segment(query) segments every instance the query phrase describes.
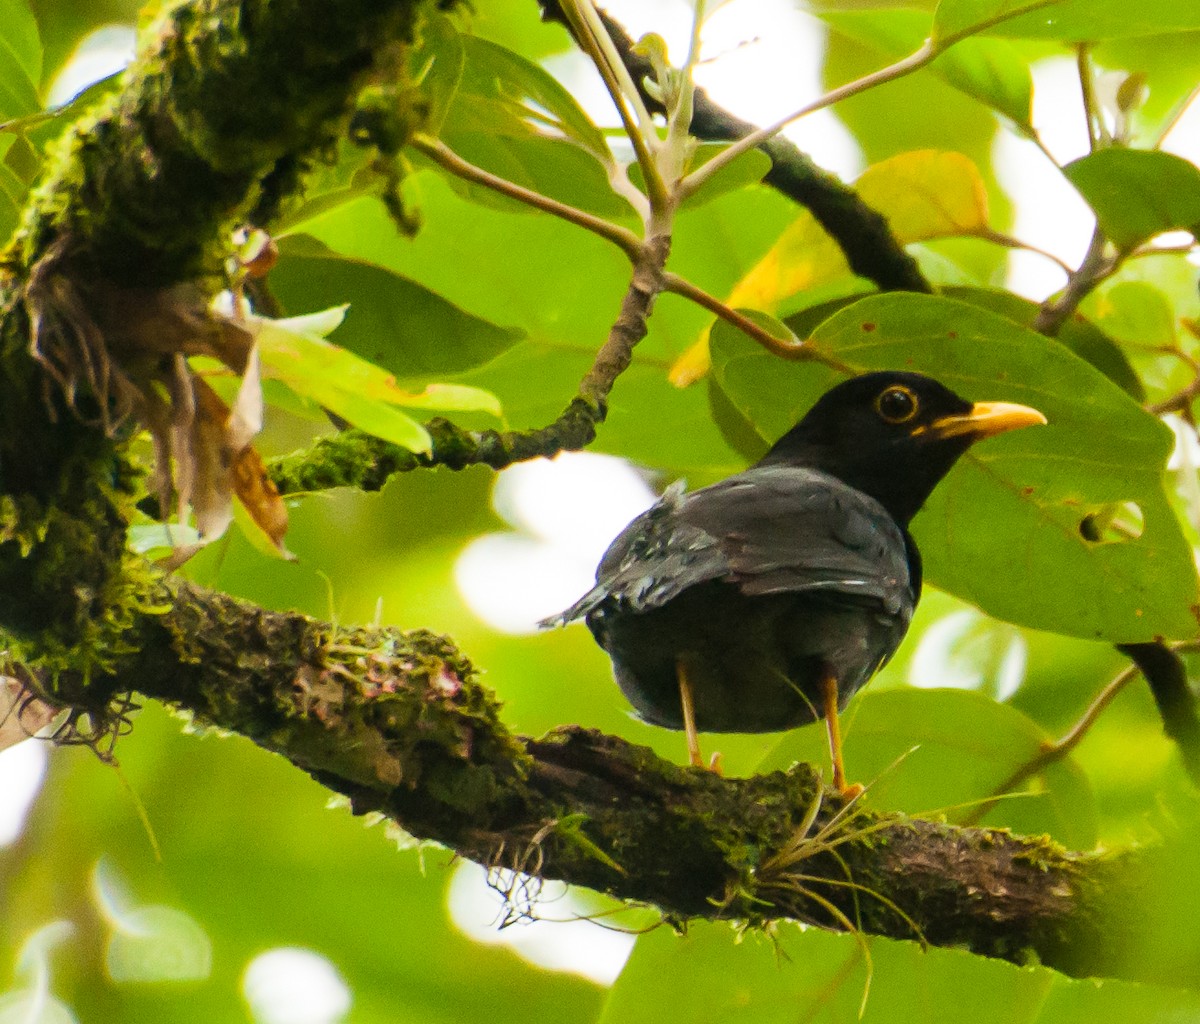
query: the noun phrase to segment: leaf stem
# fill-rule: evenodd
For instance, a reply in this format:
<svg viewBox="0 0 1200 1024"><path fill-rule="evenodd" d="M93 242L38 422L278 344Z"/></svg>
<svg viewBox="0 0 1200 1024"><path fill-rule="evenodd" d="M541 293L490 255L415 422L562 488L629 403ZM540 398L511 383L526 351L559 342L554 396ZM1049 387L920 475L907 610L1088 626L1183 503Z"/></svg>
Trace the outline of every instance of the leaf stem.
<svg viewBox="0 0 1200 1024"><path fill-rule="evenodd" d="M1177 126L1191 106L1200 98L1200 83L1198 83L1172 112L1166 123L1159 133L1153 145L1152 149L1161 149L1166 139Z"/></svg>
<svg viewBox="0 0 1200 1024"><path fill-rule="evenodd" d="M1112 141L1104 122L1103 115L1095 95L1093 73L1090 62L1087 43L1076 46L1076 63L1087 127L1090 151L1094 153L1099 149L1106 148Z"/></svg>
<svg viewBox="0 0 1200 1024"><path fill-rule="evenodd" d="M688 175L679 183L678 194L680 201L695 193L708 179L739 156L773 137L795 120L873 87L904 76L924 66L938 55L932 41L927 41L917 51L894 63L837 88L770 125L749 134Z"/></svg>
<svg viewBox="0 0 1200 1024"><path fill-rule="evenodd" d="M808 343L797 340L789 341L775 336L755 322L691 282L671 272L665 272L663 276L663 290L688 299L730 324L772 353L783 358L795 361L818 361L845 372L850 372L847 367Z"/></svg>
<svg viewBox="0 0 1200 1024"><path fill-rule="evenodd" d="M1036 254L1056 264L1069 276L1073 273L1073 268L1062 259L1049 251L1017 238L986 226L973 232L970 237L976 237L1010 249L1019 249Z"/></svg>
<svg viewBox="0 0 1200 1024"><path fill-rule="evenodd" d="M578 43L595 65L615 105L644 177L651 208L651 217L671 207L671 197L657 166L654 151L658 145L657 131L636 87L591 0L563 0L561 8Z"/></svg>

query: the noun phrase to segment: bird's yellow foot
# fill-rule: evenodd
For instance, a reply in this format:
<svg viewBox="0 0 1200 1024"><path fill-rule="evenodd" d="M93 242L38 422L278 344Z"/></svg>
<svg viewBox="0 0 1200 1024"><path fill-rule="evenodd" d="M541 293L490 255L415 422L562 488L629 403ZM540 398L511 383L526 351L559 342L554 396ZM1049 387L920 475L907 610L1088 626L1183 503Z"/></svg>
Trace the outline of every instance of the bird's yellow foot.
<svg viewBox="0 0 1200 1024"><path fill-rule="evenodd" d="M843 804L848 804L860 797L865 791L865 787L860 783L847 784L843 783L839 788L839 794Z"/></svg>

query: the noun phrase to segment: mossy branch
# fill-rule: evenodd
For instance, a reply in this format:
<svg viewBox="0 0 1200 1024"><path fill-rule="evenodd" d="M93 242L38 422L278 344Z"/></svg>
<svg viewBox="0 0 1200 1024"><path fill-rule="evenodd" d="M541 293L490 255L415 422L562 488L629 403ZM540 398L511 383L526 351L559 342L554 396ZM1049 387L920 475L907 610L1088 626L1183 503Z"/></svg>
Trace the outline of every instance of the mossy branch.
<svg viewBox="0 0 1200 1024"><path fill-rule="evenodd" d="M134 623L129 652L89 687L93 695L137 691L190 712L200 723L235 731L293 762L327 787L350 798L355 813L382 812L415 837L439 842L476 861L512 867L527 863L534 843L541 874L657 906L672 918L732 918L764 923L783 916L837 928L831 906L867 933L963 948L1017 962L1035 959L1070 973L1154 977L1157 967L1113 952L1135 948L1130 911L1114 917L1115 895L1145 882L1155 857L1145 851L1127 858L1070 853L1048 840L871 812L868 800L846 810L807 766L741 780L676 766L622 740L570 726L533 741L510 734L499 716L499 706L452 641L423 631L341 629L296 613L274 613L178 580L159 584L157 610Z"/></svg>

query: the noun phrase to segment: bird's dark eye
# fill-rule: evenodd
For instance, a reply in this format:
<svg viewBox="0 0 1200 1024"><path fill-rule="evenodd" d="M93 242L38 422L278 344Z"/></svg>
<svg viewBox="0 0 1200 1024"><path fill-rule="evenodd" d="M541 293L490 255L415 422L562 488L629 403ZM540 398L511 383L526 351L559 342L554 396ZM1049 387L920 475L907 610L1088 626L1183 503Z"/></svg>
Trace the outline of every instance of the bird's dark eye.
<svg viewBox="0 0 1200 1024"><path fill-rule="evenodd" d="M911 420L917 415L919 405L917 397L909 388L899 385L887 387L875 400L875 409L882 419L891 424L902 424Z"/></svg>

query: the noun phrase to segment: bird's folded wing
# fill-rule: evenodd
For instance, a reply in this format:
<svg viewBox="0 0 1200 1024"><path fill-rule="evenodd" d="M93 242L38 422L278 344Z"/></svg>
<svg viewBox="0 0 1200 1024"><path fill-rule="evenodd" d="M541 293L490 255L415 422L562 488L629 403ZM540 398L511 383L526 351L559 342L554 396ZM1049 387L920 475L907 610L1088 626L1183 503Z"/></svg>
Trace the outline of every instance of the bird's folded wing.
<svg viewBox="0 0 1200 1024"><path fill-rule="evenodd" d="M819 591L878 602L890 613L911 601L915 582L910 571L910 551L903 531L876 500L824 473L800 467L759 466L697 492L681 511L681 518L720 539L720 550L727 566L726 576L748 595Z"/></svg>
<svg viewBox="0 0 1200 1024"><path fill-rule="evenodd" d="M688 588L707 581L729 581L750 595L796 592L826 592L832 597L879 604L891 612L912 600L908 556L904 534L878 502L823 473L797 467L759 466L689 494L673 488L659 503L630 523L609 549L597 570L597 585L577 603L546 624L566 622L612 605L634 612L661 606Z"/></svg>

